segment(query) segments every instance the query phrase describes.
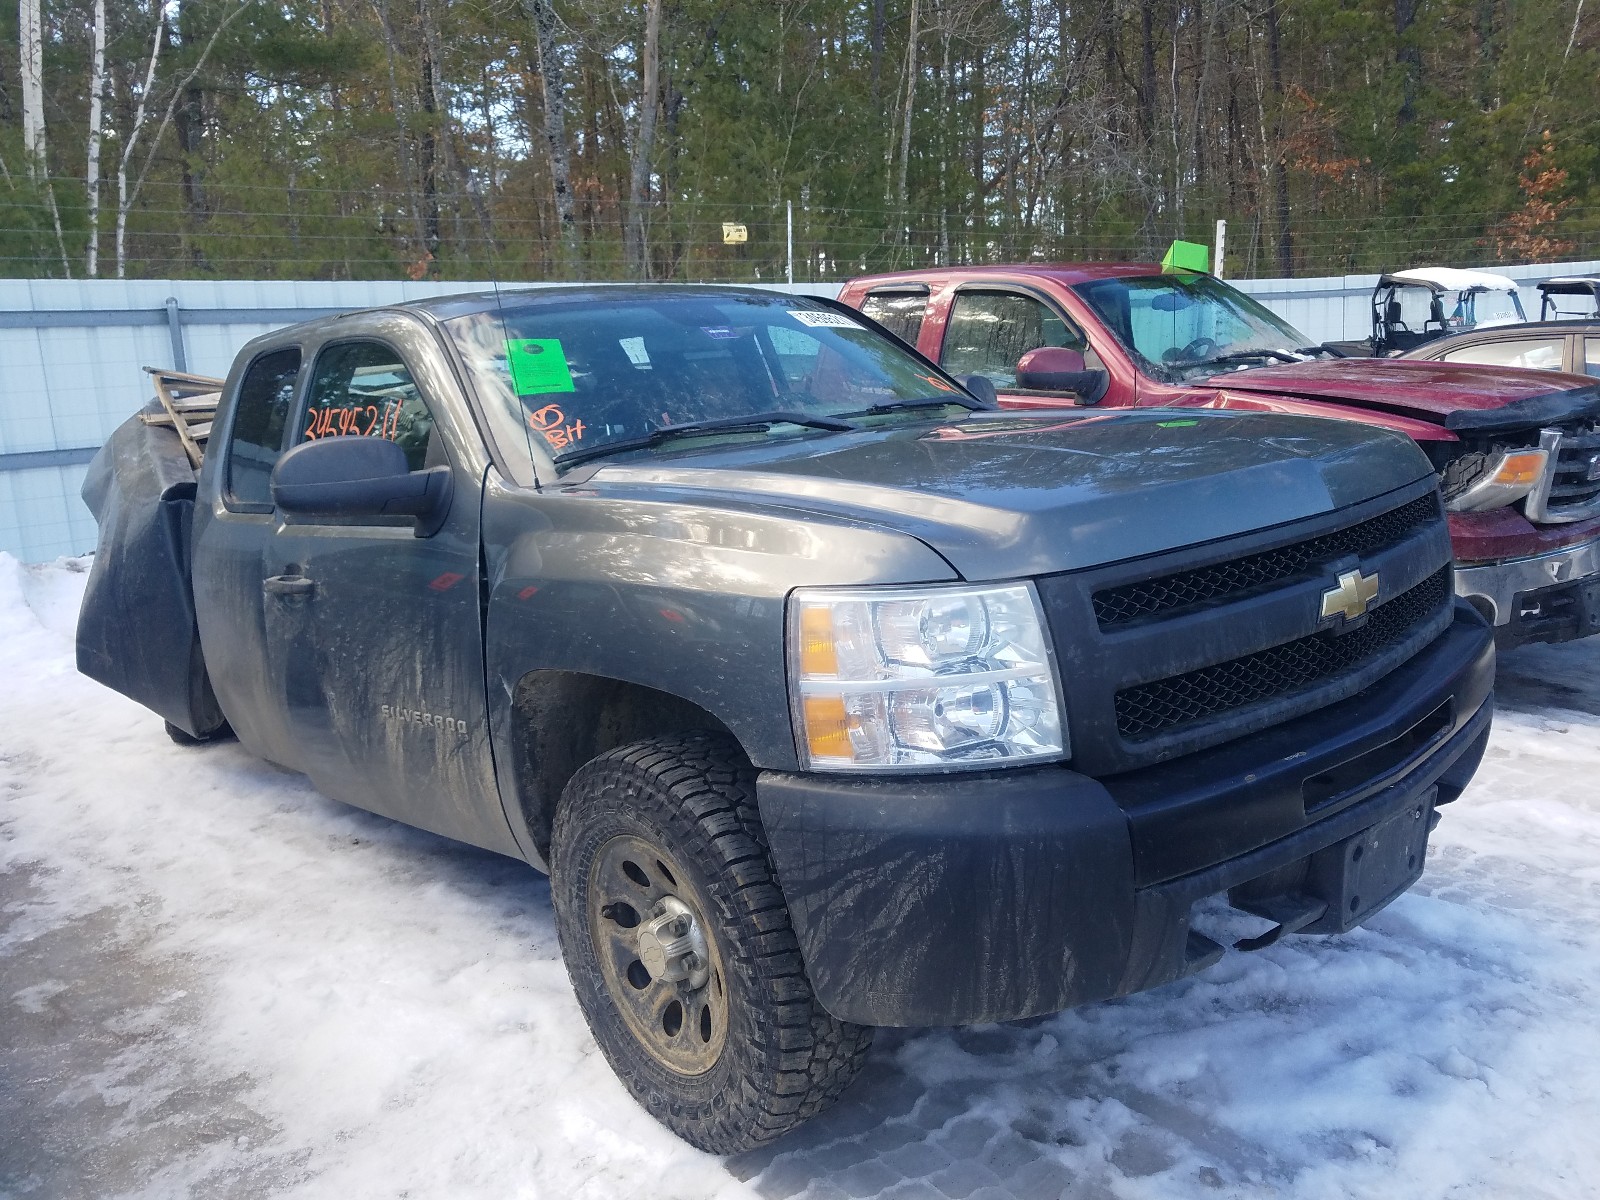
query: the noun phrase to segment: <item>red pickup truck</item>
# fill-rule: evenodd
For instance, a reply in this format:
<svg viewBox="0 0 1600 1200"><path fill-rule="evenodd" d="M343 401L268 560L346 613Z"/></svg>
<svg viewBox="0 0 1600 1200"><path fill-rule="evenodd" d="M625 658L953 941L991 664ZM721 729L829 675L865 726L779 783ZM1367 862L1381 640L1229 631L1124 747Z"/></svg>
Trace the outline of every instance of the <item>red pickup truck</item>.
<svg viewBox="0 0 1600 1200"><path fill-rule="evenodd" d="M928 270L856 278L845 285L839 297L958 376L979 376L992 382L1002 406L1024 408L1077 404L1216 408L1303 414L1356 421L1405 433L1417 441L1440 473L1456 560L1456 590L1493 622L1500 647L1566 640L1600 632L1600 386L1581 375L1389 359L1343 359L1307 338L1254 300L1210 275L1165 272L1155 264L1041 264Z"/></svg>

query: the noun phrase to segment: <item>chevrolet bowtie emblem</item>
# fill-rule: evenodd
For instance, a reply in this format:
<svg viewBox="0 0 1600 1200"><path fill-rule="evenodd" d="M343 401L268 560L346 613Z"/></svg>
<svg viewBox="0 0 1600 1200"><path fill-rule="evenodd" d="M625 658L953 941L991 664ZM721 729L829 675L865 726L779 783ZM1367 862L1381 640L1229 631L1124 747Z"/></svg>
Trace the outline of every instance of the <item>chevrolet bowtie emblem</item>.
<svg viewBox="0 0 1600 1200"><path fill-rule="evenodd" d="M1353 620L1365 614L1370 603L1377 597L1379 590L1379 578L1377 574L1365 575L1359 569L1343 573L1338 578L1338 585L1321 594L1321 616L1324 620L1341 614L1348 620Z"/></svg>

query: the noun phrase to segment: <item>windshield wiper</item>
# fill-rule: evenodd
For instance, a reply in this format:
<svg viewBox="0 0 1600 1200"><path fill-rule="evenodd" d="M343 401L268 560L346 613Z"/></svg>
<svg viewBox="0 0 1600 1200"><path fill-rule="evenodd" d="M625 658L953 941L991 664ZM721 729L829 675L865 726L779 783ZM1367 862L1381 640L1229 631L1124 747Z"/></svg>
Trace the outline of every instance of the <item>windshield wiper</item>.
<svg viewBox="0 0 1600 1200"><path fill-rule="evenodd" d="M855 426L842 419L790 411L772 411L735 417L702 419L653 429L644 434L576 450L558 457L555 461L563 468L599 457L632 450L647 448L675 439L713 433L768 428L774 425L787 424L836 432L854 431Z"/></svg>
<svg viewBox="0 0 1600 1200"><path fill-rule="evenodd" d="M921 397L885 402L836 415L840 417L857 417L875 415L899 411L956 405L971 411L991 411L991 406L975 398L953 393L942 395Z"/></svg>
<svg viewBox="0 0 1600 1200"><path fill-rule="evenodd" d="M1285 363L1294 363L1302 361L1296 353L1280 349L1256 349L1238 351L1215 355L1191 362L1175 364L1181 366L1191 366L1245 362L1265 358L1272 358Z"/></svg>

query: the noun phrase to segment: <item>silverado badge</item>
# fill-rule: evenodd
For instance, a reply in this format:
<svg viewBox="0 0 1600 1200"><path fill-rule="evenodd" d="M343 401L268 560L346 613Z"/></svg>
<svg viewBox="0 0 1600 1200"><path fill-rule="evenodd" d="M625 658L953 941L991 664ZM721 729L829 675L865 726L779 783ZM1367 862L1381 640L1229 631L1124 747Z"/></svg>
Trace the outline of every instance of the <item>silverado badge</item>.
<svg viewBox="0 0 1600 1200"><path fill-rule="evenodd" d="M1377 597L1379 589L1379 574L1365 575L1358 569L1339 574L1337 586L1323 593L1321 599L1321 618L1326 619L1341 614L1348 620L1353 620L1365 614L1370 603Z"/></svg>

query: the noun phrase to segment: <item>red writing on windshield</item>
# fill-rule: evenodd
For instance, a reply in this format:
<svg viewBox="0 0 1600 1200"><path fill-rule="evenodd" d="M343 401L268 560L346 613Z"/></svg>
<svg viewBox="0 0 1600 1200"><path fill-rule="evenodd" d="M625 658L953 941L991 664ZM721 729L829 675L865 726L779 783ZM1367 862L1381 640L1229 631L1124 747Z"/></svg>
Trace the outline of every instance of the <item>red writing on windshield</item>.
<svg viewBox="0 0 1600 1200"><path fill-rule="evenodd" d="M548 404L540 408L529 412L527 418L530 425L547 443L554 450L562 450L582 439L586 428L580 418L569 423L563 410L556 404Z"/></svg>

